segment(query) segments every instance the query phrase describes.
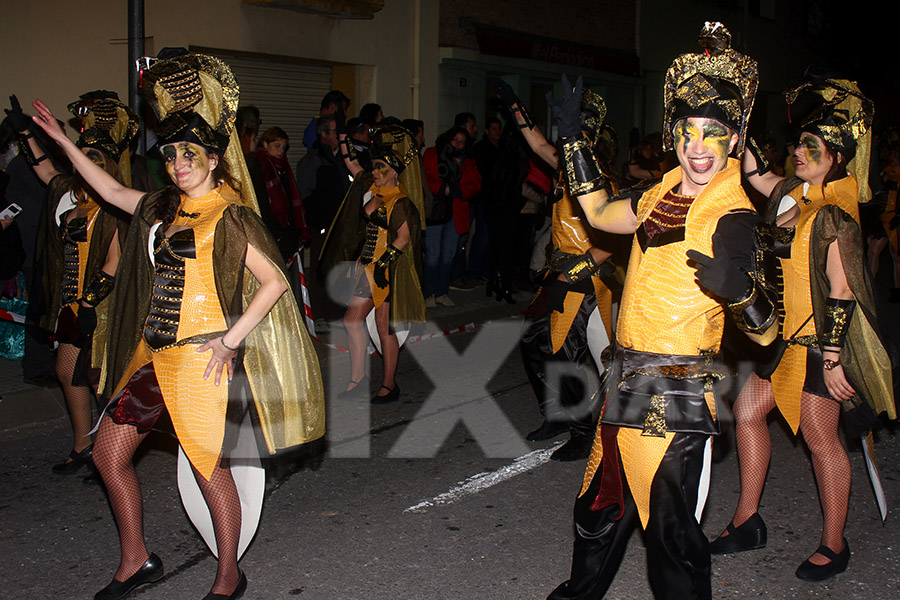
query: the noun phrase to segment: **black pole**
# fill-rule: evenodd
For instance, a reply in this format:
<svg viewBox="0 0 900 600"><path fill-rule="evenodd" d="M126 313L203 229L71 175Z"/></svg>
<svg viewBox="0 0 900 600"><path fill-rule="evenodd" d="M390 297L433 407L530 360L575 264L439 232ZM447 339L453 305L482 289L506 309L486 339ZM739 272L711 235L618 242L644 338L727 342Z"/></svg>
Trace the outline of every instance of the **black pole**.
<svg viewBox="0 0 900 600"><path fill-rule="evenodd" d="M142 154L145 150L145 138L141 91L139 87L139 74L135 66L138 59L144 55L144 0L128 0L128 11L127 15L128 21L128 101L129 105L140 118L142 131L138 145L138 152Z"/></svg>

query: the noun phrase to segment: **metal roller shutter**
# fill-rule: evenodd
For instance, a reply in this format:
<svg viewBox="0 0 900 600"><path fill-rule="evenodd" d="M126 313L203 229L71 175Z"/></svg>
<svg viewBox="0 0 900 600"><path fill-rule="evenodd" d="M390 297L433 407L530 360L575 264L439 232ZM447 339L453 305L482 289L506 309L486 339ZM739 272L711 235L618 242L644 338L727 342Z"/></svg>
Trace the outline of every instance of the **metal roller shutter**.
<svg viewBox="0 0 900 600"><path fill-rule="evenodd" d="M322 97L332 88L332 68L326 65L281 61L262 58L253 58L216 53L231 66L240 88L240 105L254 105L259 109L262 122L260 134L270 126L277 126L285 130L291 140L287 156L290 163L293 167L306 152L302 142L303 133L310 120L318 114Z"/></svg>

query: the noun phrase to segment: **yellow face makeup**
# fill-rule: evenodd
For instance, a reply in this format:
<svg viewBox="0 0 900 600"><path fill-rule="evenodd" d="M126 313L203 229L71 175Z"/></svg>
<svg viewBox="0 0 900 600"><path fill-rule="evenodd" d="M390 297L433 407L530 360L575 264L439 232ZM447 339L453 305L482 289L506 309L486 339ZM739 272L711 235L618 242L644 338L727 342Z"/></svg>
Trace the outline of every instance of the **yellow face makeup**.
<svg viewBox="0 0 900 600"><path fill-rule="evenodd" d="M201 186L202 188L212 187L212 172L215 166L211 163L209 153L201 146L188 142L177 142L163 146L160 150L164 160L167 173L179 189L191 195Z"/></svg>
<svg viewBox="0 0 900 600"><path fill-rule="evenodd" d="M682 171L682 181L680 193L693 196L699 194L712 177L727 166L728 157L737 141L737 135L717 120L697 117L690 117L678 121L673 128L676 155Z"/></svg>
<svg viewBox="0 0 900 600"><path fill-rule="evenodd" d="M825 143L820 137L805 131L801 136L798 144L793 153L794 157L795 171L796 176L813 185L821 185L834 163L832 156L827 150Z"/></svg>

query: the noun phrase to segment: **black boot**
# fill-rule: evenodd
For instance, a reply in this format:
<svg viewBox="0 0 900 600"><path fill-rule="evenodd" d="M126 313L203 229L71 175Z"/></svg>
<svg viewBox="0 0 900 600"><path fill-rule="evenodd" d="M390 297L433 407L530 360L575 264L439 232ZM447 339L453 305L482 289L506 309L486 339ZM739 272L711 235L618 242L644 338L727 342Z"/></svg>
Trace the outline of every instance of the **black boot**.
<svg viewBox="0 0 900 600"><path fill-rule="evenodd" d="M577 434L573 432L570 440L553 452L550 458L556 461L566 462L585 459L590 455L593 439L590 435Z"/></svg>

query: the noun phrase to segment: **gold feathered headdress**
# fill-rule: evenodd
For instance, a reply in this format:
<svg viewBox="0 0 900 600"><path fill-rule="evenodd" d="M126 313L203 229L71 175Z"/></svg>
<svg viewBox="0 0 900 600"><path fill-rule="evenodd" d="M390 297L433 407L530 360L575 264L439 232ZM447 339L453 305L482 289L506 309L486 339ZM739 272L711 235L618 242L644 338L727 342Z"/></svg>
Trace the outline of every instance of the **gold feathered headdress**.
<svg viewBox="0 0 900 600"><path fill-rule="evenodd" d="M681 119L692 117L711 118L721 122L740 135L736 153L741 154L745 143L747 126L753 106L758 84L758 71L756 61L731 49L731 33L720 22L706 22L698 38L702 52L681 55L675 59L666 74L664 93L665 108L664 125L664 143L666 149L673 149L673 126Z"/></svg>

